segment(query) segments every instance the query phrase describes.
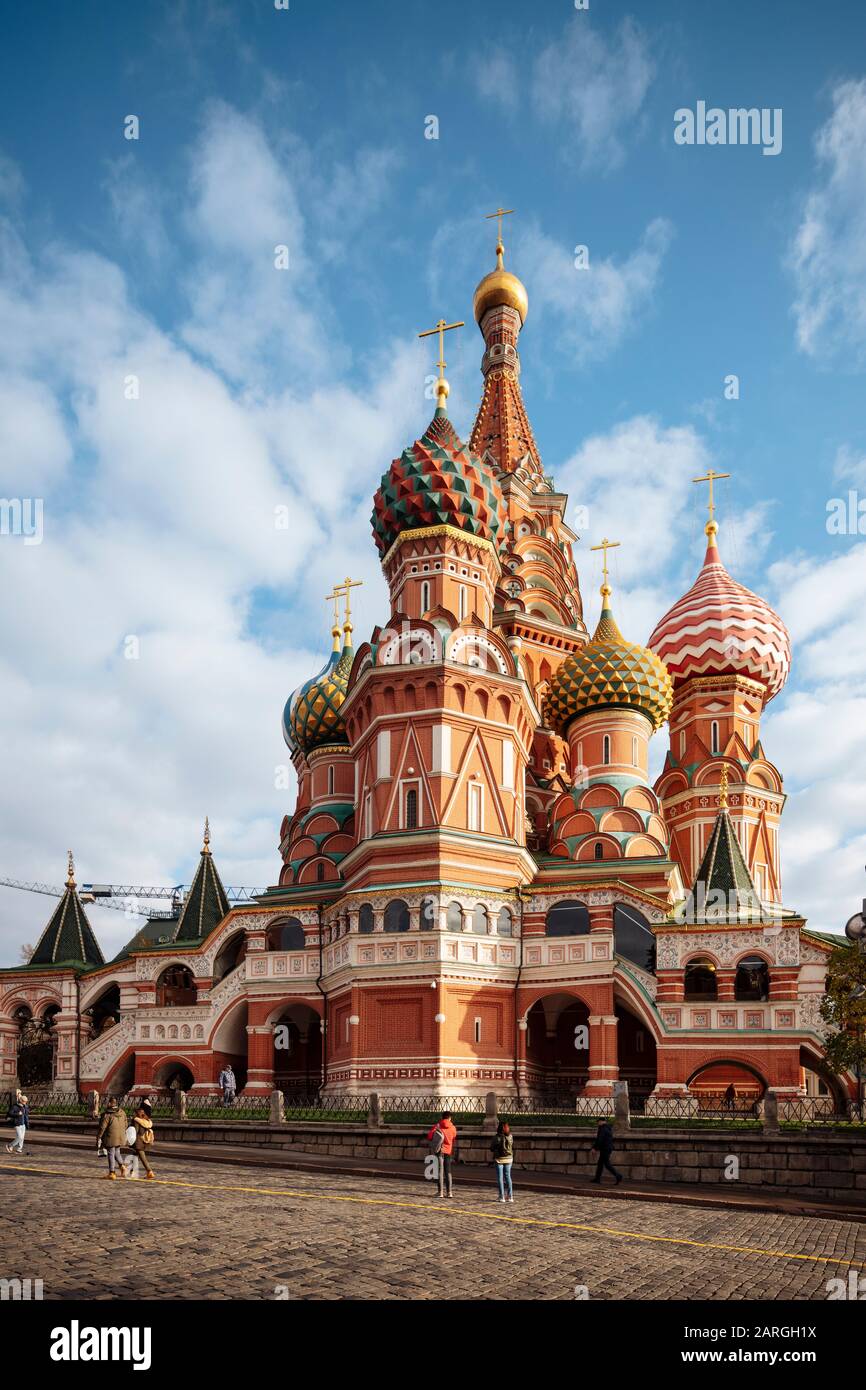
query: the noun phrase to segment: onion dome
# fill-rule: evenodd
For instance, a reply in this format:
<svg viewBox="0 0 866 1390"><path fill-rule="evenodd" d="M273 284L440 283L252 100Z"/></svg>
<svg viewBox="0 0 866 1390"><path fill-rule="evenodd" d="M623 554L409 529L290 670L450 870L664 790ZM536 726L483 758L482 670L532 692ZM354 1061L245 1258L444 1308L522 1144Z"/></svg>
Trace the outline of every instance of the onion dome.
<svg viewBox="0 0 866 1390"><path fill-rule="evenodd" d="M504 539L507 526L507 511L501 488L491 468L479 458L460 440L443 406L448 384L441 378L437 387L440 403L424 435L390 465L374 497L372 520L373 535L381 556L386 554L402 532L419 528L447 525L491 543L498 549Z"/></svg>
<svg viewBox="0 0 866 1390"><path fill-rule="evenodd" d="M347 694L349 677L354 657L351 636L351 623L344 624L342 648L340 644L340 630L336 623L332 630L333 648L330 658L321 671L298 688L286 703L282 721L284 738L292 753L302 752L305 756L315 748L349 743L341 712Z"/></svg>
<svg viewBox="0 0 866 1390"><path fill-rule="evenodd" d="M646 647L627 641L621 634L610 607L610 587L605 583L602 587L603 605L600 619L591 641L579 651L569 656L554 673L546 701L546 714L550 723L563 735L573 719L597 709L618 708L637 710L647 716L655 731L662 726L669 714L673 700L673 685L664 664Z"/></svg>
<svg viewBox="0 0 866 1390"><path fill-rule="evenodd" d="M514 309L520 317L521 325L525 323L528 311L528 296L525 287L518 277L504 268L504 248L500 239L496 247L497 267L485 276L476 288L473 305L475 319L480 326L485 315L490 309L503 306Z"/></svg>
<svg viewBox="0 0 866 1390"><path fill-rule="evenodd" d="M765 703L779 693L788 678L791 658L790 639L784 623L767 602L733 579L722 562L716 542L718 524L712 519L705 528L708 542L704 563L691 589L661 618L649 640L649 646L665 663L677 688L692 677L734 674L750 678L765 687Z"/></svg>

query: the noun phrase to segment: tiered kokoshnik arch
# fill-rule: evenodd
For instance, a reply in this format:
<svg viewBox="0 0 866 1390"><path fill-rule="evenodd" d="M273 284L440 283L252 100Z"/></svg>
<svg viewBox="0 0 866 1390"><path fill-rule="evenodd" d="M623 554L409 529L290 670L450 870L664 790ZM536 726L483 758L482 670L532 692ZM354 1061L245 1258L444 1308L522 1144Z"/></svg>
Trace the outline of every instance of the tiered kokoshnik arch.
<svg viewBox="0 0 866 1390"><path fill-rule="evenodd" d="M229 1059L246 1094L265 1096L270 1090L543 1096L564 1092L578 1106L624 1081L647 1101L688 1090L698 1098L735 1084L790 1096L818 1087L822 1045L818 1013L830 944L783 905L777 829L784 801L781 776L762 751L759 714L783 686L791 663L788 635L772 608L729 576L719 556L711 473L707 555L696 582L660 622L646 647L622 635L614 616L605 554L601 611L591 641L584 619L566 498L545 471L522 396L518 342L530 307L526 288L505 266L501 208L495 267L476 288L473 311L484 341L482 400L467 444L446 413L445 336L464 325L438 321L436 408L428 427L385 471L373 501L372 528L390 599L381 624L355 649L350 612L353 579L335 586L331 657L286 702L282 726L297 777L297 802L280 827L280 880L254 903L230 909L206 837L193 887L174 918L150 920L111 962L104 963L72 877L29 965L0 971L0 1064L5 1085L13 1084L28 1027L54 1039L54 1085L98 1090L182 1084L208 1092ZM648 743L667 721L670 725L668 757L655 787L648 780Z"/></svg>

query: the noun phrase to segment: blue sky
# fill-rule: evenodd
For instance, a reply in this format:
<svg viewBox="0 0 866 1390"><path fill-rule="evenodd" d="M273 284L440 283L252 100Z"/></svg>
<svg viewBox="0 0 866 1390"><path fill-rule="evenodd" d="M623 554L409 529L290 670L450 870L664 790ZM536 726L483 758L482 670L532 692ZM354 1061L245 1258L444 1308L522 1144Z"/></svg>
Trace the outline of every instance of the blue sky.
<svg viewBox="0 0 866 1390"><path fill-rule="evenodd" d="M14 736L2 797L0 875L58 881L71 842L85 878L167 883L190 878L205 812L227 881L273 882L279 821L290 805L274 774L287 759L278 733L282 701L327 649L326 592L347 571L361 578L358 636L386 615L369 527L370 496L390 458L423 429L432 408L423 391L433 354L414 335L443 314L468 321L448 347L452 416L467 431L480 394L480 337L471 319L472 290L493 259L494 230L483 214L504 203L508 263L526 281L531 307L521 343L524 393L547 470L590 514L578 558L587 617L595 617L599 559L587 551L605 531L621 539L614 578L622 627L639 640L692 578L700 560L703 494L689 480L709 464L734 476L719 492L723 553L733 573L778 606L794 637L794 675L765 717L764 746L785 775L784 896L822 928L838 928L863 894L863 822L866 547L861 536L827 534L827 499L866 487L863 373L866 357L866 11L857 3L613 4L422 3L248 2L5 7L0 73L0 450L3 495L44 498L46 534L40 547L1 538L0 692ZM754 146L677 146L673 112L697 104L782 109L782 152L771 158ZM46 901L0 890L0 957L11 961L45 916ZM97 928L112 948L128 926L103 913ZM289 247L289 271L274 270L275 245ZM589 271L573 268L575 245L589 247ZM739 400L724 399L724 377L739 376ZM274 529L274 507L289 509L289 532ZM128 114L140 118L139 140L123 139ZM438 117L439 139L424 139L428 116ZM137 401L123 395L131 374L141 383ZM137 661L123 656L131 634L141 646Z"/></svg>

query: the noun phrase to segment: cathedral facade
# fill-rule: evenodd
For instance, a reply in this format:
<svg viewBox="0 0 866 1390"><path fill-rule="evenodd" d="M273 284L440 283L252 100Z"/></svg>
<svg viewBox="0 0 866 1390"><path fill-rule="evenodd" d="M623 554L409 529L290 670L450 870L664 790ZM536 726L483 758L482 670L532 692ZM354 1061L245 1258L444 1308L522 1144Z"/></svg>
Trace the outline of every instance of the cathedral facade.
<svg viewBox="0 0 866 1390"><path fill-rule="evenodd" d="M779 841L784 784L761 743L761 713L785 684L791 659L787 631L767 603L733 579L723 562L711 496L706 553L694 584L659 622L645 647L619 630L604 551L604 584L585 616L566 497L545 472L521 394L519 339L529 309L526 289L505 265L501 239L495 268L475 290L474 313L483 339L481 404L468 442L460 440L448 416L442 324L435 414L424 432L387 469L373 500L372 530L390 596L380 627L355 648L350 611L351 581L336 586L332 653L322 669L288 699L282 725L297 775L297 803L281 825L279 881L251 905L229 905L207 835L190 891L173 916L149 921L115 960L104 962L70 868L66 890L28 965L0 972L0 1067L5 1088L22 1078L26 1049L49 1048L53 1088L120 1092L169 1086L209 1092L229 1059L246 1093L500 1094L522 1098L609 1096L619 1080L646 1103L671 1096L843 1093L823 1062L819 1010L831 944L783 902ZM651 785L647 754L653 734L668 742L663 771Z"/></svg>

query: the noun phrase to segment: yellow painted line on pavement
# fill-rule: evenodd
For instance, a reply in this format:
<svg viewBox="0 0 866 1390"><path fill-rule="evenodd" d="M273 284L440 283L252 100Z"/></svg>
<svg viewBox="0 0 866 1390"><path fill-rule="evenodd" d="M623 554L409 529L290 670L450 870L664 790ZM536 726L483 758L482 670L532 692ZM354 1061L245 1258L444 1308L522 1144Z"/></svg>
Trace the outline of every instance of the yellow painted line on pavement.
<svg viewBox="0 0 866 1390"><path fill-rule="evenodd" d="M518 1216L504 1213L478 1211L458 1206L440 1205L436 1202L416 1202L388 1199L227 1184L203 1183L154 1178L135 1180L141 1187L168 1186L194 1190L288 1197L311 1201L340 1202L358 1205L395 1207L449 1215L458 1215L527 1226L569 1230L584 1233L733 1253L755 1254L775 1258L844 1265L849 1268L866 1269L866 1264L846 1257L837 1257L693 1240L687 1238L649 1234L602 1226ZM36 1173L88 1182L107 1180L104 1175L100 1178L19 1164L0 1163L0 1170Z"/></svg>

